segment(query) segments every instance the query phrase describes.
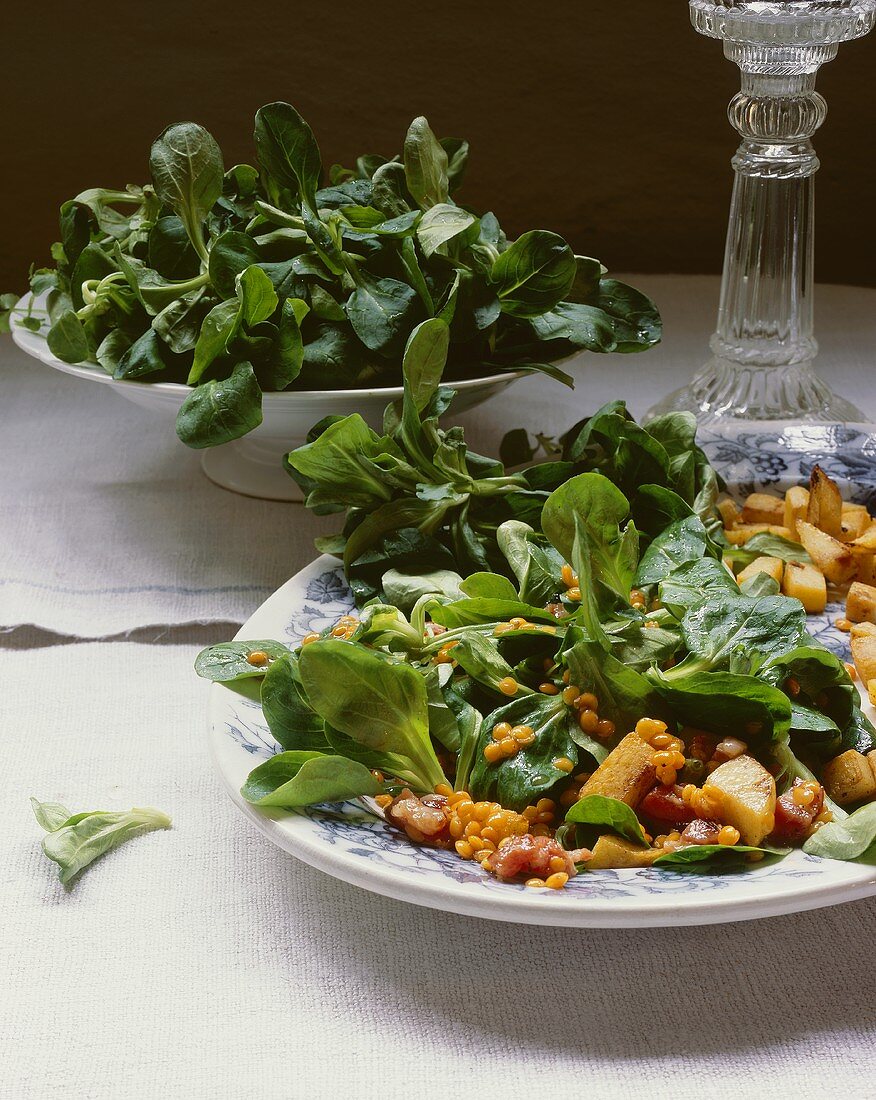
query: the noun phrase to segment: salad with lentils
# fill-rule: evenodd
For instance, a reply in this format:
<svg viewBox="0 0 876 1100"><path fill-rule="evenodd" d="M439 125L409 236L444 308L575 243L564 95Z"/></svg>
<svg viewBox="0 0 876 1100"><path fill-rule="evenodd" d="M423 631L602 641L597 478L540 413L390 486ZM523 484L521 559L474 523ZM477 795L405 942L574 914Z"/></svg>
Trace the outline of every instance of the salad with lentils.
<svg viewBox="0 0 876 1100"><path fill-rule="evenodd" d="M198 674L249 693L256 679L263 712L280 751L252 771L241 792L252 805L293 813L302 806L359 799L413 844L447 849L501 880L559 890L575 876L614 867L689 871L716 864L738 869L782 857L796 847L833 859L871 859L876 852L876 798L841 785L835 762L852 754L871 766L876 738L847 665L808 633L806 611L798 599L780 594L775 575L746 568L765 555L788 563L812 560L794 539L764 530L737 546L723 536L720 480L695 441L695 423L681 412L638 426L621 402L611 403L554 441L540 440L546 456L539 462L527 433L511 432L501 447L507 464L469 452L460 428L438 426L454 394L442 385L433 329L428 361L408 345L404 401L388 408L382 435L354 416L324 420L286 461L316 512L346 512L342 533L317 545L340 556L358 609L293 649L265 638L225 643L203 650L196 662Z"/></svg>

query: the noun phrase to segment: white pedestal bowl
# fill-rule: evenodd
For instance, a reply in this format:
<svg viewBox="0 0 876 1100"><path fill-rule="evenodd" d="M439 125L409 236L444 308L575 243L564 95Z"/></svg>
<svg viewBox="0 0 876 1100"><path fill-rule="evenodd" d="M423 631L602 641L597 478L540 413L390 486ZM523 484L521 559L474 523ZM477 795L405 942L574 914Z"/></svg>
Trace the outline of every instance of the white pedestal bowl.
<svg viewBox="0 0 876 1100"><path fill-rule="evenodd" d="M328 415L344 415L357 412L374 428L380 428L385 406L403 395L402 386L381 388L267 393L263 395L263 423L243 438L203 451L202 468L211 481L224 488L247 496L280 501L302 501L300 488L283 467L283 455L304 443L310 427ZM13 315L12 336L19 348L49 366L84 380L105 385L124 399L163 415L171 430L177 412L191 391L191 387L176 383L153 383L116 380L96 366L67 364L53 355L46 341L47 324L37 333L15 324L15 316L25 312L27 301L25 297ZM504 372L482 378L451 383L458 394L454 404L454 413L469 410L522 377L521 373ZM37 314L41 313L39 299L35 304Z"/></svg>

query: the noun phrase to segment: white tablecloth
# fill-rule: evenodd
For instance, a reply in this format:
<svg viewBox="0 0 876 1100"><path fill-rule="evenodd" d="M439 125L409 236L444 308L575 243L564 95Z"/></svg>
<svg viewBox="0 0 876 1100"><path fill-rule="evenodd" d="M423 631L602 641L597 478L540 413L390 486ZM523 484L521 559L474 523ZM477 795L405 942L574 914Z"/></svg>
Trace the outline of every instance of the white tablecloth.
<svg viewBox="0 0 876 1100"><path fill-rule="evenodd" d="M234 809L213 773L204 734L205 686L190 670L198 645L219 639L308 558L316 523L298 507L241 499L214 488L160 423L102 390L30 365L4 345L0 362L0 463L0 581L0 675L5 745L0 826L5 839L0 914L3 979L0 1000L0 1097L21 1098L381 1097L453 1090L463 1098L539 1094L672 1098L874 1096L874 916L870 901L767 921L699 929L610 931L532 929L441 914L373 896L321 875L271 847ZM714 280L642 277L639 281L660 299L668 325L666 345L651 357L586 361L572 401L550 384L527 380L467 419L475 443L486 448L512 423L554 430L620 392L639 413L671 385L678 385L703 356L717 288ZM41 833L28 806L29 794L77 809L154 805L174 816L174 829L142 837L108 856L66 894L39 848ZM876 291L820 289L824 375L876 416L870 362L876 329ZM76 641L110 634L142 636L147 626L158 643Z"/></svg>

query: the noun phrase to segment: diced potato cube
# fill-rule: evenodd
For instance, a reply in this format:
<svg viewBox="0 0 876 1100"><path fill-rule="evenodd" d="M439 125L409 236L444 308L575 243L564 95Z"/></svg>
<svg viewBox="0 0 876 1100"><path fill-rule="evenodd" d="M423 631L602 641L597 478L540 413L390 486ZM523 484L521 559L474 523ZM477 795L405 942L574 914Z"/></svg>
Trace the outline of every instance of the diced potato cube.
<svg viewBox="0 0 876 1100"><path fill-rule="evenodd" d="M765 573L774 579L777 583L781 584L784 570L784 562L778 558L767 556L762 556L755 559L739 573L737 580L740 584L759 573Z"/></svg>
<svg viewBox="0 0 876 1100"><path fill-rule="evenodd" d="M722 764L712 772L703 788L703 792L716 807L716 819L737 828L743 843L756 846L773 830L775 823L776 790L774 777L758 762L746 753Z"/></svg>
<svg viewBox="0 0 876 1100"><path fill-rule="evenodd" d="M765 493L752 493L747 497L742 510L740 520L742 524L762 523L783 525L784 519L784 503L781 498Z"/></svg>
<svg viewBox="0 0 876 1100"><path fill-rule="evenodd" d="M876 624L876 587L856 581L850 587L846 602L846 618L853 622L858 623L866 621Z"/></svg>
<svg viewBox="0 0 876 1100"><path fill-rule="evenodd" d="M717 507L725 527L732 527L738 522L739 516L739 509L735 502L732 498L726 497L717 503Z"/></svg>
<svg viewBox="0 0 876 1100"><path fill-rule="evenodd" d="M872 624L868 622L863 622L858 624L853 624L850 631L850 636L853 638L876 636L876 624Z"/></svg>
<svg viewBox="0 0 876 1100"><path fill-rule="evenodd" d="M858 676L861 682L866 684L872 679L876 679L876 633L865 633L858 627L853 627L850 636L851 653Z"/></svg>
<svg viewBox="0 0 876 1100"><path fill-rule="evenodd" d="M866 682L866 688L869 701L872 706L876 707L876 679L872 679ZM874 754L868 754L871 756Z"/></svg>
<svg viewBox="0 0 876 1100"><path fill-rule="evenodd" d="M586 862L586 869L591 870L642 867L650 866L660 855L665 854L662 848L643 848L628 840L609 835L604 835L599 838L594 846L591 859Z"/></svg>
<svg viewBox="0 0 876 1100"><path fill-rule="evenodd" d="M871 522L870 526L865 529L863 533L854 540L854 546L860 550L865 551L876 551L876 523Z"/></svg>
<svg viewBox="0 0 876 1100"><path fill-rule="evenodd" d="M843 501L842 506L842 514L844 518L850 514L863 514L869 517L869 513L866 505L847 501Z"/></svg>
<svg viewBox="0 0 876 1100"><path fill-rule="evenodd" d="M797 598L809 614L821 614L826 606L827 599L826 582L823 574L814 565L789 561L785 566L782 583L782 590L786 596Z"/></svg>
<svg viewBox="0 0 876 1100"><path fill-rule="evenodd" d="M850 547L855 565L857 579L863 583L870 585L876 585L876 552L860 549L853 542Z"/></svg>
<svg viewBox="0 0 876 1100"><path fill-rule="evenodd" d="M842 584L851 579L855 572L855 565L852 553L846 545L809 523L801 521L798 525L798 536L801 543L807 551L815 564L824 574L827 579L836 584Z"/></svg>
<svg viewBox="0 0 876 1100"><path fill-rule="evenodd" d="M766 532L788 539L792 538L791 530L782 525L756 523L758 524L741 524L731 529L724 529L725 536L732 545L742 545L755 535L759 533Z"/></svg>
<svg viewBox="0 0 876 1100"><path fill-rule="evenodd" d="M655 782L656 770L652 761L653 749L634 732L629 734L613 749L580 790L580 797L597 794L618 799L634 808Z"/></svg>
<svg viewBox="0 0 876 1100"><path fill-rule="evenodd" d="M842 496L836 483L816 464L813 468L810 478L810 496L807 517L808 523L836 539L840 535L842 516Z"/></svg>
<svg viewBox="0 0 876 1100"><path fill-rule="evenodd" d="M838 804L843 805L876 797L876 770L869 759L855 750L847 750L823 766L822 781L827 794Z"/></svg>
<svg viewBox="0 0 876 1100"><path fill-rule="evenodd" d="M799 520L806 520L809 503L809 490L798 486L790 489L786 492L785 499L783 520L784 526L791 530L796 540L797 534L797 524Z"/></svg>
<svg viewBox="0 0 876 1100"><path fill-rule="evenodd" d="M849 543L862 536L871 524L871 518L865 508L860 511L843 512L841 530L838 537L841 541Z"/></svg>

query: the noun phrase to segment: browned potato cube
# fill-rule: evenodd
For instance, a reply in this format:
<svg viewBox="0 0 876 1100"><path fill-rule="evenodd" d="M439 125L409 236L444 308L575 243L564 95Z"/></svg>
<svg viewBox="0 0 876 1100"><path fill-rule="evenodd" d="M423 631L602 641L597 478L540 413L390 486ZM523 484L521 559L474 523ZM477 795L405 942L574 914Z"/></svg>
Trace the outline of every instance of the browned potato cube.
<svg viewBox="0 0 876 1100"><path fill-rule="evenodd" d="M596 794L614 798L624 802L634 808L655 782L656 770L652 761L653 749L634 732L629 734L614 748L582 787L580 797Z"/></svg>
<svg viewBox="0 0 876 1100"><path fill-rule="evenodd" d="M866 528L862 534L854 540L853 546L861 551L876 551L876 523L871 522L870 526Z"/></svg>
<svg viewBox="0 0 876 1100"><path fill-rule="evenodd" d="M764 493L752 493L747 497L742 510L740 520L742 524L761 523L783 525L784 519L784 501L779 497Z"/></svg>
<svg viewBox="0 0 876 1100"><path fill-rule="evenodd" d="M785 566L782 583L782 590L785 595L798 599L808 614L821 614L826 607L827 597L825 577L815 566L806 563L788 562Z"/></svg>
<svg viewBox="0 0 876 1100"><path fill-rule="evenodd" d="M846 618L855 623L866 622L876 623L876 587L856 581L850 587L846 602Z"/></svg>
<svg viewBox="0 0 876 1100"><path fill-rule="evenodd" d="M841 542L852 542L856 539L860 538L869 526L870 520L867 511L843 511L843 523L838 536Z"/></svg>
<svg viewBox="0 0 876 1100"><path fill-rule="evenodd" d="M724 527L732 527L738 522L739 516L739 509L735 502L729 496L717 502L717 507L722 519Z"/></svg>
<svg viewBox="0 0 876 1100"><path fill-rule="evenodd" d="M843 503L841 531L838 537L845 542L851 542L862 536L871 524L871 518L865 507L857 505L847 505Z"/></svg>
<svg viewBox="0 0 876 1100"><path fill-rule="evenodd" d="M866 684L872 679L876 679L876 626L872 633L863 631L861 627L865 625L869 627L873 625L868 623L852 628L850 639L851 653L858 676L861 682Z"/></svg>
<svg viewBox="0 0 876 1100"><path fill-rule="evenodd" d="M665 854L663 849L643 848L625 839L609 835L604 835L599 838L594 846L591 859L585 864L588 870L611 869L649 866L661 855Z"/></svg>
<svg viewBox="0 0 876 1100"><path fill-rule="evenodd" d="M872 706L876 707L876 679L872 679L866 682L866 688L869 701ZM874 757L874 753L868 754L868 758L872 759Z"/></svg>
<svg viewBox="0 0 876 1100"><path fill-rule="evenodd" d="M780 559L768 556L762 556L755 559L739 573L737 580L740 584L759 573L764 573L772 577L777 583L781 584L784 570L784 562Z"/></svg>
<svg viewBox="0 0 876 1100"><path fill-rule="evenodd" d="M859 547L855 542L848 544L853 557L856 573L856 578L863 583L876 586L876 551L869 550Z"/></svg>
<svg viewBox="0 0 876 1100"><path fill-rule="evenodd" d="M764 532L768 532L792 540L792 534L790 530L782 525L758 523L756 524L740 524L731 529L725 529L724 534L728 541L734 545L742 545L755 535Z"/></svg>
<svg viewBox="0 0 876 1100"><path fill-rule="evenodd" d="M823 766L822 779L825 790L832 799L842 805L876 797L876 773L869 759L855 750L847 750Z"/></svg>
<svg viewBox="0 0 876 1100"><path fill-rule="evenodd" d="M797 539L797 521L806 519L809 503L809 491L802 487L797 486L786 491L783 518L783 523L793 534L793 538Z"/></svg>
<svg viewBox="0 0 876 1100"><path fill-rule="evenodd" d="M842 512L842 498L838 485L816 464L810 476L810 496L807 517L808 523L836 539L841 532Z"/></svg>
<svg viewBox="0 0 876 1100"><path fill-rule="evenodd" d="M703 788L703 792L716 807L716 817L720 822L734 826L739 832L743 843L756 846L773 830L775 823L776 790L774 778L762 765L751 756L744 754L722 764L711 773Z"/></svg>
<svg viewBox="0 0 876 1100"><path fill-rule="evenodd" d="M827 579L836 584L842 584L851 579L855 572L855 565L851 551L846 545L809 523L801 521L798 525L798 536L801 543L807 551L815 564L824 574Z"/></svg>

